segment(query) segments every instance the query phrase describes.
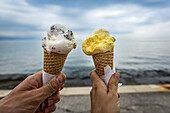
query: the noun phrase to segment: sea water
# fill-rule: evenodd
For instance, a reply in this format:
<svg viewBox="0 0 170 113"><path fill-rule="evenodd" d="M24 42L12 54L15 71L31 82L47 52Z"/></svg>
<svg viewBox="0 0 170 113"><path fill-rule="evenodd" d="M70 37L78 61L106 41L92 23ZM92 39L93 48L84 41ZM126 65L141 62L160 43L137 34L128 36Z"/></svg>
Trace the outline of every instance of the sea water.
<svg viewBox="0 0 170 113"><path fill-rule="evenodd" d="M116 70L122 74L121 78L128 78L128 80L134 77L138 78L143 77L145 73L147 76L155 77L162 76L168 76L170 71L170 39L156 39L152 38L146 39L133 39L135 38L128 39L124 38L124 39L121 38L116 40L115 55L115 60ZM41 40L0 40L0 75L13 74L24 74L35 73L43 69L43 49L41 46ZM95 68L91 57L84 54L81 48L81 43L83 39L77 39L78 44L77 48L72 50L68 56L66 61L62 72L66 74L68 79L71 83L73 81L80 82L85 82L89 81L89 72ZM127 82L127 80L122 79L123 82Z"/></svg>

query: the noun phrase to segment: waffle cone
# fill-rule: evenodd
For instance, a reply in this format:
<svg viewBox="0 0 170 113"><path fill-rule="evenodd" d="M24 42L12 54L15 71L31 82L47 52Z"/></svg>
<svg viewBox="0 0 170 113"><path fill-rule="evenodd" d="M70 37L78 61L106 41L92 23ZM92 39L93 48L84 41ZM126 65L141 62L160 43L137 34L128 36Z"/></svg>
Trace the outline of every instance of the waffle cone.
<svg viewBox="0 0 170 113"><path fill-rule="evenodd" d="M61 73L63 67L66 59L67 58L67 54L60 54L52 52L51 53L47 53L47 51L48 50L44 49L44 71L47 73L51 74L56 75L60 73Z"/></svg>
<svg viewBox="0 0 170 113"><path fill-rule="evenodd" d="M100 76L103 76L104 74L104 66L105 68L108 64L111 68L112 70L113 68L113 58L114 52L108 52L104 53L100 53L93 55L92 54L94 64L96 69L96 73Z"/></svg>

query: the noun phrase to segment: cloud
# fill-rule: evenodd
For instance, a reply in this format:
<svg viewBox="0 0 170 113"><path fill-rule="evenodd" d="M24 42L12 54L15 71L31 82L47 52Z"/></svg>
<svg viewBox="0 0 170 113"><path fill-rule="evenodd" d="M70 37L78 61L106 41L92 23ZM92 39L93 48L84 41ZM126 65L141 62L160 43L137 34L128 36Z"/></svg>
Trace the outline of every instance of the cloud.
<svg viewBox="0 0 170 113"><path fill-rule="evenodd" d="M0 7L0 12L1 16L0 19L0 23L4 25L1 27L0 35L14 35L18 36L21 35L21 36L29 34L30 35L37 35L43 32L43 31L45 32L48 28L49 30L49 25L51 25L55 23L59 23L61 24L68 25L73 28L74 28L78 27L73 23L72 23L71 19L69 19L62 14L63 12L68 10L71 12L75 12L74 10L70 10L66 8L61 7L56 5L46 5L42 7L37 7L27 3L26 1L22 0L17 0L15 1L11 0L7 0L5 1L0 1L1 6ZM19 25L23 25L26 27L30 27L29 32L28 30L26 31L22 30L23 28L22 26L21 29L16 29ZM9 26L8 28L2 27L4 26ZM8 23L8 22L10 22L10 26ZM12 27L14 29L9 29ZM33 30L30 29L32 28ZM5 21L6 23L4 23Z"/></svg>
<svg viewBox="0 0 170 113"><path fill-rule="evenodd" d="M161 39L165 39L170 38L170 31L169 33L170 25L170 21L166 22L164 22L156 23L152 25L143 25L138 27L131 33L125 35L121 35L121 37L129 37L142 39L142 38L146 39L144 38L150 38Z"/></svg>
<svg viewBox="0 0 170 113"><path fill-rule="evenodd" d="M58 23L65 25L70 29L73 30L78 38L84 37L90 34L94 29L99 27L103 27L107 29L112 33L118 37L135 37L133 38L142 37L156 37L165 36L170 37L170 32L167 30L170 29L170 14L168 13L170 9L169 7L146 7L142 5L132 3L120 4L100 5L100 7L87 8L75 7L69 7L53 4L45 4L37 6L27 2L26 0L5 0L0 2L0 15L1 13L0 22L0 36L35 36L42 37L46 35L46 31L48 30L50 25Z"/></svg>
<svg viewBox="0 0 170 113"><path fill-rule="evenodd" d="M88 10L84 16L89 23L91 25L97 27L103 26L104 27L111 30L114 33L119 34L120 37L124 36L127 37L133 37L137 38L138 37L143 36L147 38L152 37L157 37L161 35L166 35L170 36L170 34L168 30L165 29L169 29L170 29L170 26L168 26L170 22L170 16L168 12L169 12L170 8L163 8L159 9L155 8L148 8L141 6L133 4L129 4L125 5L118 4L116 5L112 5L90 10ZM160 31L164 30L163 33ZM140 34L140 36L137 35Z"/></svg>

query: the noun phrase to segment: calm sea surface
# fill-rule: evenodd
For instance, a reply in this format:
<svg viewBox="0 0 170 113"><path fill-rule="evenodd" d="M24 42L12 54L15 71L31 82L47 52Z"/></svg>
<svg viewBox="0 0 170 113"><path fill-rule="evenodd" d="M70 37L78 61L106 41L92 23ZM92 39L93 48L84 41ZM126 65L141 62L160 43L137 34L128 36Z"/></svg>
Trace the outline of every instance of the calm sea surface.
<svg viewBox="0 0 170 113"><path fill-rule="evenodd" d="M152 77L154 72L163 72L164 74L160 76L165 76L163 75L165 74L169 74L170 70L170 39L141 39L143 40L135 39L117 39L116 44L115 52L116 56L115 55L116 64L116 68L118 72L122 72L122 77L133 78L133 76L136 76L141 74L141 72L152 72ZM39 71L42 70L43 64L42 59L43 61L43 50L41 46L41 40L0 40L0 73L1 75L10 74L14 74L18 73L21 74L30 73L34 73ZM77 82L80 78L82 81L86 82L86 79L89 80L89 76L88 74L94 67L91 56L87 56L82 52L81 45L81 41L83 41L79 39L77 48L71 51L71 53L69 54L63 69L63 72L67 74L68 79L73 80L77 80Z"/></svg>

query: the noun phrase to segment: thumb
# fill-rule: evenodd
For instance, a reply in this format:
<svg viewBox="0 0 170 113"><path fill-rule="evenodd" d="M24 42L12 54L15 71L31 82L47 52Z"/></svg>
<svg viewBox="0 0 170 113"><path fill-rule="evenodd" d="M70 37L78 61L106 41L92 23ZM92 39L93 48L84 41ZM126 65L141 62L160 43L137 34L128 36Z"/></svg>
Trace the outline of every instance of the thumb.
<svg viewBox="0 0 170 113"><path fill-rule="evenodd" d="M119 81L119 77L120 77L119 73L115 73L111 76L108 86L108 91L111 93L116 93L117 91Z"/></svg>
<svg viewBox="0 0 170 113"><path fill-rule="evenodd" d="M60 74L56 76L45 84L45 85L41 87L41 90L43 94L44 98L46 98L50 96L57 91L59 91L59 90L63 85L66 79L66 78L65 74L61 74L63 73Z"/></svg>

